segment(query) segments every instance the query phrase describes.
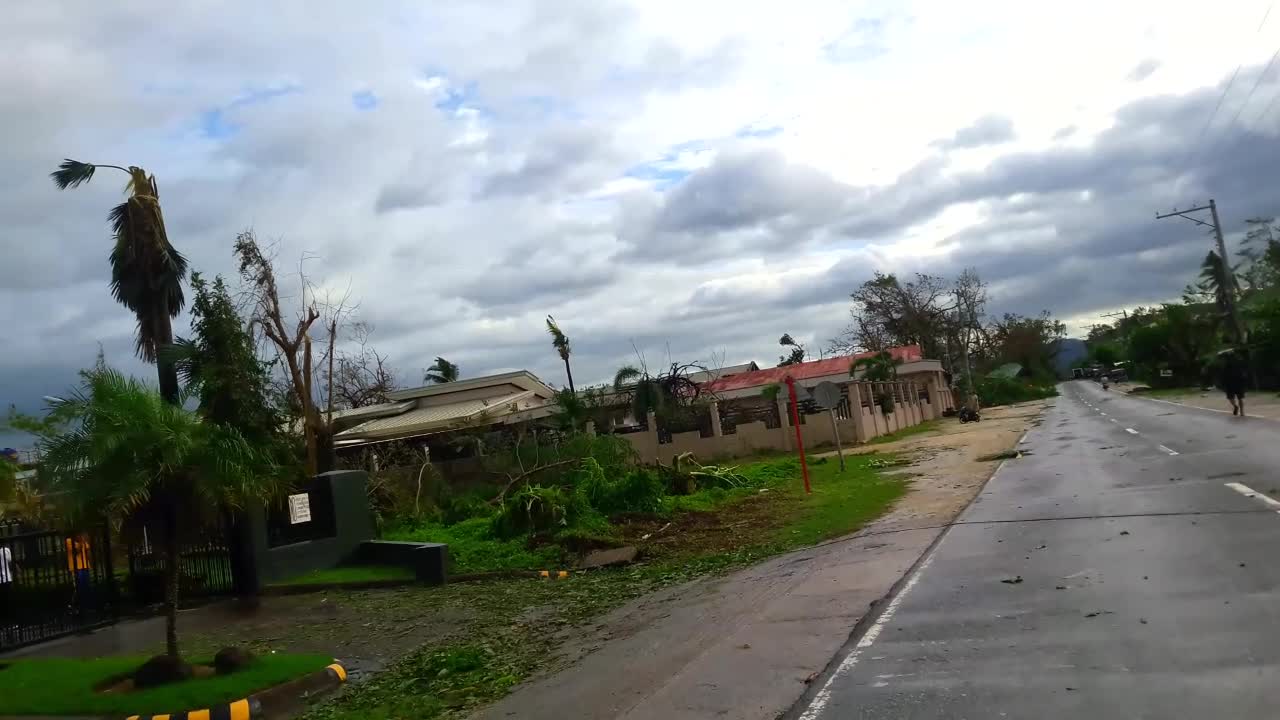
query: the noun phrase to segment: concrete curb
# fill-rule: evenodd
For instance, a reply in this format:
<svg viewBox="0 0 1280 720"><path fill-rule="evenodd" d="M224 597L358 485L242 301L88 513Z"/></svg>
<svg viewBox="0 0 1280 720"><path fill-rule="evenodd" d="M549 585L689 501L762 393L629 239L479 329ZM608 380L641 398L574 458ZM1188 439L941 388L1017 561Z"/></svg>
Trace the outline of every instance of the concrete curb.
<svg viewBox="0 0 1280 720"><path fill-rule="evenodd" d="M245 698L207 708L182 711L175 713L126 716L125 720L250 720L272 716L274 710L291 707L302 701L337 688L347 680L346 669L340 664L335 662L316 672L251 695Z"/></svg>

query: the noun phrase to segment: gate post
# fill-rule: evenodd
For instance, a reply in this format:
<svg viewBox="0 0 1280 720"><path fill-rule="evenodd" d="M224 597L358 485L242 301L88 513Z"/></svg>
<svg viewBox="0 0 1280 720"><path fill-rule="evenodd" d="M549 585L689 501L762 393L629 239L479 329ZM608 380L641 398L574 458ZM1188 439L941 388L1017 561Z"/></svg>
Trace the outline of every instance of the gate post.
<svg viewBox="0 0 1280 720"><path fill-rule="evenodd" d="M240 598L256 598L261 592L261 581L249 518L245 512L224 511L224 524L227 537L231 568L233 593Z"/></svg>

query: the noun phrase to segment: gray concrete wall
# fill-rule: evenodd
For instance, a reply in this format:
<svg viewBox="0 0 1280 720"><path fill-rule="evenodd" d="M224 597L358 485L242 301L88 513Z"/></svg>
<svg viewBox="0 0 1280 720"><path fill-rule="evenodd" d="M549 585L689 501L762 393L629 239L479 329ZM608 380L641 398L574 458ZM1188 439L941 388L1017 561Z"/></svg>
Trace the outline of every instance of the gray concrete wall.
<svg viewBox="0 0 1280 720"><path fill-rule="evenodd" d="M367 475L364 471L334 471L318 475L317 480L328 483L332 491L334 507L335 532L333 536L294 543L273 548L268 544L266 508L260 505L247 509L246 530L258 577L261 584L281 581L310 571L334 567L353 558L361 543L374 538L376 532L366 493Z"/></svg>

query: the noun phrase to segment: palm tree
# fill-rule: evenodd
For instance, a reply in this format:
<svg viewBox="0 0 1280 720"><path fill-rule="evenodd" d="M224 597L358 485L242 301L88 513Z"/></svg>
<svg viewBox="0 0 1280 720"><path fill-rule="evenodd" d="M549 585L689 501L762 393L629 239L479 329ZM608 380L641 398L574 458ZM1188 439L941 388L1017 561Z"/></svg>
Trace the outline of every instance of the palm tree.
<svg viewBox="0 0 1280 720"><path fill-rule="evenodd" d="M130 177L125 189L129 195L126 200L112 209L108 215L115 243L109 259L112 271L111 288L114 299L133 312L137 319L136 351L143 360L157 364L161 395L170 403L177 402L180 390L176 371L172 363L164 360L157 361L158 349L173 343L172 321L182 310L185 302L182 287L187 268L186 259L169 243L158 198L158 187L154 176L135 166L98 165L67 159L50 176L60 189L74 188L90 180L98 168L107 168L122 171Z"/></svg>
<svg viewBox="0 0 1280 720"><path fill-rule="evenodd" d="M433 365L428 367L424 376L424 382L429 383L442 384L457 381L459 377L459 366L441 357L437 356Z"/></svg>
<svg viewBox="0 0 1280 720"><path fill-rule="evenodd" d="M162 542L165 554L166 616L166 652L175 659L179 657L176 621L179 590L179 528L198 528L217 515L221 507L239 508L251 500L264 500L274 495L277 473L269 460L232 428L199 418L196 414L170 402L141 382L102 365L82 373L83 385L59 404L79 421L69 431L41 440L41 476L64 502L67 519L82 525L104 520L116 525L154 514L162 522L150 533Z"/></svg>
<svg viewBox="0 0 1280 720"><path fill-rule="evenodd" d="M875 382L886 382L895 380L897 376L897 371L896 367L898 363L888 351L882 351L877 354L857 359L850 366L849 375L853 376L860 370L864 371L862 379Z"/></svg>
<svg viewBox="0 0 1280 720"><path fill-rule="evenodd" d="M854 376L859 370L863 371L862 380L874 382L890 382L897 379L897 362L888 351L881 351L873 355L860 358L854 361L850 366L849 375ZM877 400L883 412L887 414L894 411L893 395L880 394Z"/></svg>
<svg viewBox="0 0 1280 720"><path fill-rule="evenodd" d="M557 325L552 316L548 315L546 322L548 331L553 339L553 346L564 363L570 392L575 392L569 360L571 352L570 341Z"/></svg>
<svg viewBox="0 0 1280 720"><path fill-rule="evenodd" d="M661 385L647 373L632 365L623 365L615 374L613 385L615 393L619 394L627 392L631 393L632 415L637 421L644 422L649 411L659 414L665 409L666 401Z"/></svg>

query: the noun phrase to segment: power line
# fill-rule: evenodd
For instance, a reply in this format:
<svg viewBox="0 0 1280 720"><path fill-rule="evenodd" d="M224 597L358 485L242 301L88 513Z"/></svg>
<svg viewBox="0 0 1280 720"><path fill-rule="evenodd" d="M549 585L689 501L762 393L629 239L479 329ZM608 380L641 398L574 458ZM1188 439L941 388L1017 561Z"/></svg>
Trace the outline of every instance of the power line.
<svg viewBox="0 0 1280 720"><path fill-rule="evenodd" d="M1188 151L1181 170L1176 177L1180 177L1192 168L1198 160L1204 148L1203 141L1238 76L1244 65L1243 60L1237 67L1218 98L1210 115L1197 137L1196 141ZM1268 19L1274 3L1270 3L1267 8L1254 34L1260 33ZM1256 83L1254 88L1250 92L1250 98L1257 87ZM1273 55L1272 62L1276 59ZM1280 49L1276 52L1280 55Z"/></svg>
<svg viewBox="0 0 1280 720"><path fill-rule="evenodd" d="M1258 76L1244 101L1237 110L1231 121L1226 127L1224 134L1228 133L1233 128L1254 94L1274 65L1280 56L1280 47L1278 47L1263 70Z"/></svg>

